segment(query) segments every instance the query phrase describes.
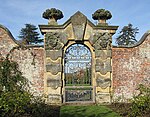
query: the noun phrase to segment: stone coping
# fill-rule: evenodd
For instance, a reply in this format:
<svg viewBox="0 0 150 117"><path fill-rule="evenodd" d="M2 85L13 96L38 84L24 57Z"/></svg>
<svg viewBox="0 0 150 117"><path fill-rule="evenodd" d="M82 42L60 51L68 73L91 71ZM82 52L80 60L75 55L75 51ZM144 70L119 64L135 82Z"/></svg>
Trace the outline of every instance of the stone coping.
<svg viewBox="0 0 150 117"><path fill-rule="evenodd" d="M40 47L44 48L44 46L42 45L23 45L18 42L13 36L11 32L10 33L9 29L4 26L0 24L0 28L1 28L6 31L8 35L14 42L15 43L20 46L27 47L27 48Z"/></svg>

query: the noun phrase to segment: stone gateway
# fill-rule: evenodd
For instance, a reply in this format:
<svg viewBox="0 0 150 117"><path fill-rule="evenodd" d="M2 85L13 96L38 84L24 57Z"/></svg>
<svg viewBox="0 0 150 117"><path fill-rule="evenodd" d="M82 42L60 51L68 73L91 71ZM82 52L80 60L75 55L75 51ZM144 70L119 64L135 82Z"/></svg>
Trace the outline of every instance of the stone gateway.
<svg viewBox="0 0 150 117"><path fill-rule="evenodd" d="M150 51L148 51L150 47L150 36L149 32L145 33L141 40L137 44L133 46L127 47L118 47L112 46L112 37L115 33L118 27L119 26L111 26L107 24L102 25L102 24L95 25L90 21L89 21L85 15L78 11L65 22L64 24L60 25L57 24L39 25L40 30L44 37L44 46L34 46L30 45L24 46L20 45L13 37L7 28L1 25L0 26L0 57L4 59L8 53L10 58L15 61L19 64L20 71L21 70L24 76L29 79L31 88L31 92L35 95L44 95L46 99L46 103L50 104L83 103L110 103L115 100L121 97L125 101L133 97L139 84L142 84L150 86Z"/></svg>

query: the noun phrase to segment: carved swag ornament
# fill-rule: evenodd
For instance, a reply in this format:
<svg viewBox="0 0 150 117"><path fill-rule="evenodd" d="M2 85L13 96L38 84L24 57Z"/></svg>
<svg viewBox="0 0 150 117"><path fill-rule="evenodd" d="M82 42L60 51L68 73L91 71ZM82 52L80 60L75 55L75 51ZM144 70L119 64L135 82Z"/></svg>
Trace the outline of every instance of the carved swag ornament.
<svg viewBox="0 0 150 117"><path fill-rule="evenodd" d="M107 49L111 49L111 45L112 41L111 38L111 34L110 34L106 32L107 33L97 33L94 35L93 44L94 48L97 50Z"/></svg>
<svg viewBox="0 0 150 117"><path fill-rule="evenodd" d="M60 34L56 32L48 32L47 34L46 32L45 39L45 49L48 50L58 50L62 48L62 43L60 41Z"/></svg>

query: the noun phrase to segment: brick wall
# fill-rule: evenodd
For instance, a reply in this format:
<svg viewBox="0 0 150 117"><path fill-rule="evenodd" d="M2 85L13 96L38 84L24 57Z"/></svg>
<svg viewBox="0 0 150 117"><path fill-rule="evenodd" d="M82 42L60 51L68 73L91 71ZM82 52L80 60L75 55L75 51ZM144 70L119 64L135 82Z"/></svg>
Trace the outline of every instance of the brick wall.
<svg viewBox="0 0 150 117"><path fill-rule="evenodd" d="M44 59L44 53L43 48L29 47L31 48L23 48L15 49L12 53L11 51L11 56L12 60L16 61L19 65L19 69L22 71L24 76L30 81L31 91L35 95L41 95L44 91L44 61L43 63Z"/></svg>
<svg viewBox="0 0 150 117"><path fill-rule="evenodd" d="M112 50L112 67L113 87L114 91L113 91L115 99L116 98L122 97L125 98L131 98L136 92L137 94L137 88L139 84L144 84L150 86L150 33L148 32L146 33L145 33L141 40L140 39L139 43L134 46L130 47L113 47Z"/></svg>
<svg viewBox="0 0 150 117"><path fill-rule="evenodd" d="M23 47L17 43L17 42L13 37L11 33L10 33L8 29L1 25L0 26L0 57L1 57L5 58L8 53L10 53L10 56L9 56L11 60L15 61L19 64L19 68L20 70L27 79L29 79L30 83L31 92L35 95L42 95L44 91L44 50L42 47L38 46L29 46Z"/></svg>

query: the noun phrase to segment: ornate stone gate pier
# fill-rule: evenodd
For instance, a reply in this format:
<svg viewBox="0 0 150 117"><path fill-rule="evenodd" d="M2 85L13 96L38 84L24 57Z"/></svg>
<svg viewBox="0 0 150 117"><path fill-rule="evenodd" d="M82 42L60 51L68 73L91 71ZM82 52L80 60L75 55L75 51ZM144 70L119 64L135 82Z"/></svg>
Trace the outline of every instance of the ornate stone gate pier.
<svg viewBox="0 0 150 117"><path fill-rule="evenodd" d="M52 104L71 103L108 103L111 101L112 81L112 71L111 52L112 54L111 48L112 36L118 28L117 26L110 26L106 24L104 25L95 25L90 21L82 13L78 11L67 21L62 25L39 25L41 31L44 36L45 62L44 60L45 73L44 76L45 80L44 87L45 94L47 95L47 102Z"/></svg>

